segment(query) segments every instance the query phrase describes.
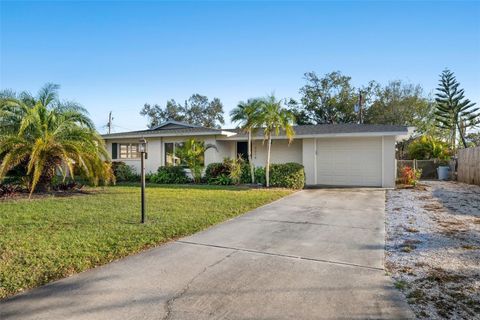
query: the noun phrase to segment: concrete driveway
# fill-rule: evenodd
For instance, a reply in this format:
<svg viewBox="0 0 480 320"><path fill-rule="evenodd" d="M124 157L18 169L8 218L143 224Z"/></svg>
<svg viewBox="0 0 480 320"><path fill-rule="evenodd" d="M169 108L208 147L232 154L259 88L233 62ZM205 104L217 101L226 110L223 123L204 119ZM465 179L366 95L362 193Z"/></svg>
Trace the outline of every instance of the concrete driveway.
<svg viewBox="0 0 480 320"><path fill-rule="evenodd" d="M384 251L384 217L385 191L372 189L325 189L321 190L304 190L197 234L45 286L14 297L0 304L0 319L252 319L404 319L414 317L402 296L395 288L383 269Z"/></svg>

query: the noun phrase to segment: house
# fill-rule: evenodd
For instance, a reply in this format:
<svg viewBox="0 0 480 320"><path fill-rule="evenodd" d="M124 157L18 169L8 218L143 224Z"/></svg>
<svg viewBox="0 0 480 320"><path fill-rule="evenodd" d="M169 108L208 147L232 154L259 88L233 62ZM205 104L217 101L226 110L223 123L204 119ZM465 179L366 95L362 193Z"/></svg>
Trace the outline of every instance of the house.
<svg viewBox="0 0 480 320"><path fill-rule="evenodd" d="M272 138L271 163L297 162L304 165L307 185L362 186L394 187L396 174L395 155L395 145L398 138L408 134L407 127L390 125L338 124L324 124L320 125L304 125L294 126L295 138L290 144L283 133ZM144 138L147 142L148 158L145 163L147 172L155 172L159 166L181 164L176 151L187 138L194 138L215 146L207 150L204 157L205 165L214 162L221 162L226 157L234 158L239 153L247 160L247 135L238 129L214 129L172 121L168 121L154 128L147 130L108 134L103 136L113 161L122 161L132 166L139 172L140 164L138 148L139 139ZM258 129L253 138L253 161L255 166L265 166L267 150L262 131Z"/></svg>

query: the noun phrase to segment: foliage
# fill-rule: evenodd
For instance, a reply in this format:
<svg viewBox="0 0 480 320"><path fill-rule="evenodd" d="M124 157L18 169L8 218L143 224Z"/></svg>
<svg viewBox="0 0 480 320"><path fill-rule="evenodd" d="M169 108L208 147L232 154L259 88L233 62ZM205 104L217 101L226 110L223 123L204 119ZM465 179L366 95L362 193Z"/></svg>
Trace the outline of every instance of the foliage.
<svg viewBox="0 0 480 320"><path fill-rule="evenodd" d="M83 188L84 186L75 181L64 181L57 184L54 184L52 187L53 190L58 191L66 191L79 190Z"/></svg>
<svg viewBox="0 0 480 320"><path fill-rule="evenodd" d="M433 159L446 160L450 157L450 152L448 144L430 136L422 136L409 144L408 148L408 152L410 159L425 160Z"/></svg>
<svg viewBox="0 0 480 320"><path fill-rule="evenodd" d="M205 145L204 141L199 141L193 138L189 138L191 139L186 140L182 147L177 149L177 154L180 158L182 162L190 169L195 183L199 183L201 182L203 166L204 166L204 155L205 151L216 146L211 145Z"/></svg>
<svg viewBox="0 0 480 320"><path fill-rule="evenodd" d="M480 145L480 132L473 132L468 134L467 134L465 138L467 142L467 146L470 147L479 147Z"/></svg>
<svg viewBox="0 0 480 320"><path fill-rule="evenodd" d="M124 162L119 161L116 161L112 162L112 168L117 182L139 182L140 180L140 175L136 173L133 167L128 165Z"/></svg>
<svg viewBox="0 0 480 320"><path fill-rule="evenodd" d="M231 179L232 183L237 185L241 182L242 172L242 167L244 163L243 159L240 157L233 159L226 158L225 157L224 162L228 168L229 174L229 178Z"/></svg>
<svg viewBox="0 0 480 320"><path fill-rule="evenodd" d="M94 184L101 182L109 183L114 178L111 169L103 160L109 157L104 145L104 141L96 131L84 108L73 102L62 102L58 97L59 85L47 84L41 89L36 97L24 92L18 95L11 92L1 92L0 97L0 155L3 159L0 165L0 179L4 178L9 171L22 163L26 164L26 173L30 178L30 195L38 186L42 189L49 189L52 180L56 174L56 170L60 171L66 176L65 168L73 179L74 177L74 168L81 171L82 176Z"/></svg>
<svg viewBox="0 0 480 320"><path fill-rule="evenodd" d="M104 264L180 237L192 234L208 227L239 215L291 193L287 190L248 189L235 187L197 186L169 186L147 185L146 192L147 205L146 210L147 223L142 226L139 222L140 205L138 184L131 186L120 186L101 188L85 188L85 194L72 197L59 197L47 196L31 201L21 199L13 201L4 200L0 206L0 224L1 228L0 245L2 252L0 267L0 299L31 288Z"/></svg>
<svg viewBox="0 0 480 320"><path fill-rule="evenodd" d="M251 167L249 163L245 163L245 161L241 166L241 170L240 183L244 184L248 184L253 182L251 181L256 181L255 178L252 179ZM253 172L255 172L255 168L253 165Z"/></svg>
<svg viewBox="0 0 480 320"><path fill-rule="evenodd" d="M12 197L13 196L24 191L24 188L20 185L14 184L0 183L0 198Z"/></svg>
<svg viewBox="0 0 480 320"><path fill-rule="evenodd" d="M273 94L265 98L258 100L258 114L256 124L259 126L263 126L264 136L264 140L267 140L267 147L266 176L266 186L270 187L269 174L271 151L272 134L279 136L281 131L291 143L295 134L293 127L295 120L294 116L290 111L283 107L283 103L279 100L277 100Z"/></svg>
<svg viewBox="0 0 480 320"><path fill-rule="evenodd" d="M451 134L450 138L452 150L456 148L457 132L464 147L467 147L467 143L465 137L466 131L469 127L473 127L479 123L479 108L474 108L475 104L468 99L465 98L464 89L459 89L460 84L456 79L453 72L447 69L442 72L440 76L440 81L436 95L437 109L435 113L439 128L450 130Z"/></svg>
<svg viewBox="0 0 480 320"><path fill-rule="evenodd" d="M233 184L233 180L229 177L231 176L222 173L216 177L210 180L210 184L217 185L229 185Z"/></svg>
<svg viewBox="0 0 480 320"><path fill-rule="evenodd" d="M156 105L145 104L140 113L143 116L147 116L149 120L148 126L151 128L155 127L164 122L169 120L173 120L206 127L217 128L224 124L223 109L223 105L219 99L215 98L211 101L205 96L198 94L193 94L183 105L172 99L167 102L165 107L155 104Z"/></svg>
<svg viewBox="0 0 480 320"><path fill-rule="evenodd" d="M384 124L410 126L414 126L417 132L424 134L438 134L441 132L436 132L434 124L434 116L435 106L433 102L430 98L426 97L421 86L402 82L400 79L395 81L390 81L386 86L377 86L374 91L371 104L367 109L365 115L365 123L370 124Z"/></svg>
<svg viewBox="0 0 480 320"><path fill-rule="evenodd" d="M183 167L179 166L162 166L158 168L158 169L156 174L152 174L149 178L149 182L160 184L185 184L191 182L187 175Z"/></svg>
<svg viewBox="0 0 480 320"><path fill-rule="evenodd" d="M305 176L304 169L303 165L296 163L287 163L283 164L272 164L270 170L271 182L271 186L276 187L281 187L295 189L302 189L305 184Z"/></svg>
<svg viewBox="0 0 480 320"><path fill-rule="evenodd" d="M223 162L219 162L217 163L211 163L206 167L205 172L205 178L206 182L210 184L214 184L214 180L220 176L220 175L224 175L228 177L230 173L229 170L228 166Z"/></svg>
<svg viewBox="0 0 480 320"><path fill-rule="evenodd" d="M416 186L420 178L422 173L422 169L414 169L409 166L406 166L401 168L401 180L403 184L407 185Z"/></svg>
<svg viewBox="0 0 480 320"><path fill-rule="evenodd" d="M251 184L255 183L254 168L253 160L252 155L252 135L256 129L259 123L259 99L250 99L246 102L240 102L237 107L232 110L230 114L232 123L233 122L239 123L239 127L245 132L247 133L248 139L247 143L248 147L248 162L250 169Z"/></svg>
<svg viewBox="0 0 480 320"><path fill-rule="evenodd" d="M265 185L266 185L266 177L265 168L263 167L258 167L256 168L255 169L255 180L258 184Z"/></svg>
<svg viewBox="0 0 480 320"><path fill-rule="evenodd" d="M315 72L307 72L304 76L307 83L300 89L301 99L300 98L301 106L294 100L290 100L288 104L290 108L294 113L298 124L353 123L358 121L358 116L355 110L355 105L358 101L358 92L351 83L351 77L343 75L340 71L336 71L324 75L321 79ZM366 100L368 100L372 91L376 87L376 83L372 81L365 87L361 88L362 93Z"/></svg>

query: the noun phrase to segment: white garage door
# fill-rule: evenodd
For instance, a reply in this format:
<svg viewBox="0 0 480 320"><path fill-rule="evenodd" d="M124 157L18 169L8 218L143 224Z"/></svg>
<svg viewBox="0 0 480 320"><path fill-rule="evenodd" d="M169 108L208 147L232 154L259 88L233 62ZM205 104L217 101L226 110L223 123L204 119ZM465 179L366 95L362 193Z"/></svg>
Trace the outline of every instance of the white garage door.
<svg viewBox="0 0 480 320"><path fill-rule="evenodd" d="M382 186L382 138L374 138L339 138L317 139L317 184L327 185L350 186Z"/></svg>

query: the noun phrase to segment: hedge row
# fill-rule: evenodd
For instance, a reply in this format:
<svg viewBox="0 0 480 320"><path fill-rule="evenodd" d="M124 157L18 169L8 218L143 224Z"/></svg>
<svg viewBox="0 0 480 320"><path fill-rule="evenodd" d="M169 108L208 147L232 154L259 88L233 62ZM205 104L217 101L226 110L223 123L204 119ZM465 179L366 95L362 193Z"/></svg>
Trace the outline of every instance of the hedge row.
<svg viewBox="0 0 480 320"><path fill-rule="evenodd" d="M305 184L305 179L304 168L301 164L295 163L287 163L283 164L270 164L270 186L297 189L303 188ZM153 183L166 184L181 184L190 183L191 179L187 175L183 167L177 166L163 166L158 168L157 172L152 174L147 175L147 180ZM211 163L206 167L204 176L202 182L210 184L225 185L229 185L233 184L233 180L230 175L230 169L227 162L220 163ZM140 181L140 176L134 172L134 169L122 162L114 163L114 171L117 181ZM239 183L244 184L251 183L251 178L250 167L246 162L241 165L241 174ZM256 184L266 185L265 168L261 167L256 167L254 171Z"/></svg>

